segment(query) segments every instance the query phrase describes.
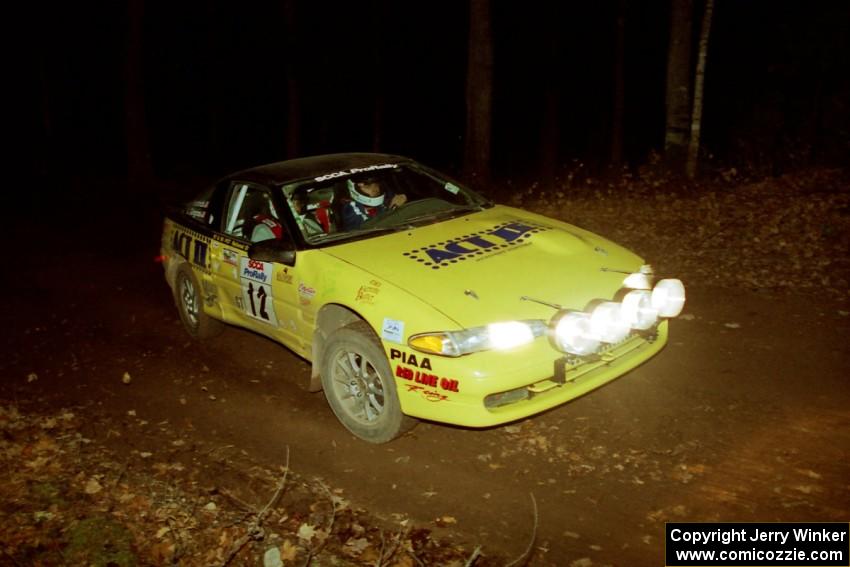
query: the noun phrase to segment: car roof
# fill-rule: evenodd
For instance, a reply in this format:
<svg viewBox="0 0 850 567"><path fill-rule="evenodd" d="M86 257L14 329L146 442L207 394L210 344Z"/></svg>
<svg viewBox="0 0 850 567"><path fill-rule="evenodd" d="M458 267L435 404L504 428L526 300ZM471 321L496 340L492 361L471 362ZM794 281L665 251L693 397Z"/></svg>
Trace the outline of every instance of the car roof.
<svg viewBox="0 0 850 567"><path fill-rule="evenodd" d="M280 184L311 177L316 177L353 168L358 168L389 163L410 162L409 158L395 155L374 153L337 153L300 158L272 163L243 170L227 176L226 179L236 179L244 181L251 181L266 184Z"/></svg>

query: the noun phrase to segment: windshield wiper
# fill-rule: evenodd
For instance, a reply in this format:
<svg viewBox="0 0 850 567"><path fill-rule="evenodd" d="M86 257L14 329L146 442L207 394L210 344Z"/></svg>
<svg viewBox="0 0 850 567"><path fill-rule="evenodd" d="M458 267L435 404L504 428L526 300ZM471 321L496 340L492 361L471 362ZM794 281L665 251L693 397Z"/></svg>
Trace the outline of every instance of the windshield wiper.
<svg viewBox="0 0 850 567"><path fill-rule="evenodd" d="M481 205L465 205L461 206L456 206L450 209L446 209L427 213L407 219L408 222L419 221L429 219L436 219L446 217L451 217L461 213L476 212L484 210Z"/></svg>
<svg viewBox="0 0 850 567"><path fill-rule="evenodd" d="M384 227L373 227L361 228L348 231L332 233L311 238L308 242L315 244L364 235L382 232L396 232L416 228L408 223L402 224Z"/></svg>

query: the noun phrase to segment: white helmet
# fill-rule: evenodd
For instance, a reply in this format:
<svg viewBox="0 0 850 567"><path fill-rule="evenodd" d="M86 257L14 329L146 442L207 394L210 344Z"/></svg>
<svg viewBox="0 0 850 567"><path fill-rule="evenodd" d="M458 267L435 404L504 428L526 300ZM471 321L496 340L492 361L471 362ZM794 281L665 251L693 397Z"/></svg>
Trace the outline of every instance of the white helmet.
<svg viewBox="0 0 850 567"><path fill-rule="evenodd" d="M383 205L385 196L383 190L379 196L373 197L366 196L358 190L356 183L352 180L348 178L347 183L351 198L355 201L366 206L373 207L377 207ZM378 182L372 178L368 178L357 181L358 183Z"/></svg>

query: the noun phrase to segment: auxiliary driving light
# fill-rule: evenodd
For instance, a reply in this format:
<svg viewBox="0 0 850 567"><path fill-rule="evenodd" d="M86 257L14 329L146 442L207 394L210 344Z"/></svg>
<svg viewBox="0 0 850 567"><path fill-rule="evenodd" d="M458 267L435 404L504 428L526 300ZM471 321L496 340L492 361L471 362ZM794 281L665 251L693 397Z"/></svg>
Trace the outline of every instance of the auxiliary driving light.
<svg viewBox="0 0 850 567"><path fill-rule="evenodd" d="M615 343L620 341L628 335L630 328L628 322L623 320L621 309L621 304L614 302L605 302L596 306L590 314L590 327L591 333L601 341L608 343Z"/></svg>
<svg viewBox="0 0 850 567"><path fill-rule="evenodd" d="M656 309L660 317L675 317L682 311L685 301L685 291L683 283L678 279L663 279L657 283L652 292L651 299L652 307Z"/></svg>
<svg viewBox="0 0 850 567"><path fill-rule="evenodd" d="M558 314L553 321L553 340L557 348L562 351L581 356L594 353L599 348L599 340L592 334L590 317L587 313L574 311L565 311Z"/></svg>
<svg viewBox="0 0 850 567"><path fill-rule="evenodd" d="M652 293L646 290L634 290L625 295L622 302L621 313L625 322L633 329L642 330L648 329L654 325L658 318L658 310L652 306Z"/></svg>

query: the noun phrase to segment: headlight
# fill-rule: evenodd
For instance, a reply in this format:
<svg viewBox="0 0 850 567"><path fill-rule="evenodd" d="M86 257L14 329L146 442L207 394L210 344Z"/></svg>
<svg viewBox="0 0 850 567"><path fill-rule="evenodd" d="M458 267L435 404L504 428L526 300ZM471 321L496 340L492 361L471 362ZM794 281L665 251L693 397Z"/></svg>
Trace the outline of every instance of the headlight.
<svg viewBox="0 0 850 567"><path fill-rule="evenodd" d="M475 352L487 350L504 350L530 343L537 337L546 334L547 328L543 321L530 320L493 323L489 325L456 331L450 331L418 334L410 337L408 345L416 350L446 356L455 357Z"/></svg>
<svg viewBox="0 0 850 567"><path fill-rule="evenodd" d="M677 279L663 279L657 283L652 292L651 299L652 307L658 311L659 316L664 317L675 317L682 311L685 301L685 290L681 281Z"/></svg>
<svg viewBox="0 0 850 567"><path fill-rule="evenodd" d="M652 295L649 291L643 290L633 290L627 294L623 299L621 310L621 314L625 322L632 328L640 330L644 330L648 329L655 324L658 318L658 310L652 306Z"/></svg>
<svg viewBox="0 0 850 567"><path fill-rule="evenodd" d="M584 355L591 354L599 348L599 340L591 331L590 315L584 312L564 311L556 315L551 324L552 332L552 339L559 350L578 355Z"/></svg>
<svg viewBox="0 0 850 567"><path fill-rule="evenodd" d="M531 342L534 338L533 332L529 325L519 322L504 322L491 324L487 326L487 332L492 348L502 350L511 348Z"/></svg>

